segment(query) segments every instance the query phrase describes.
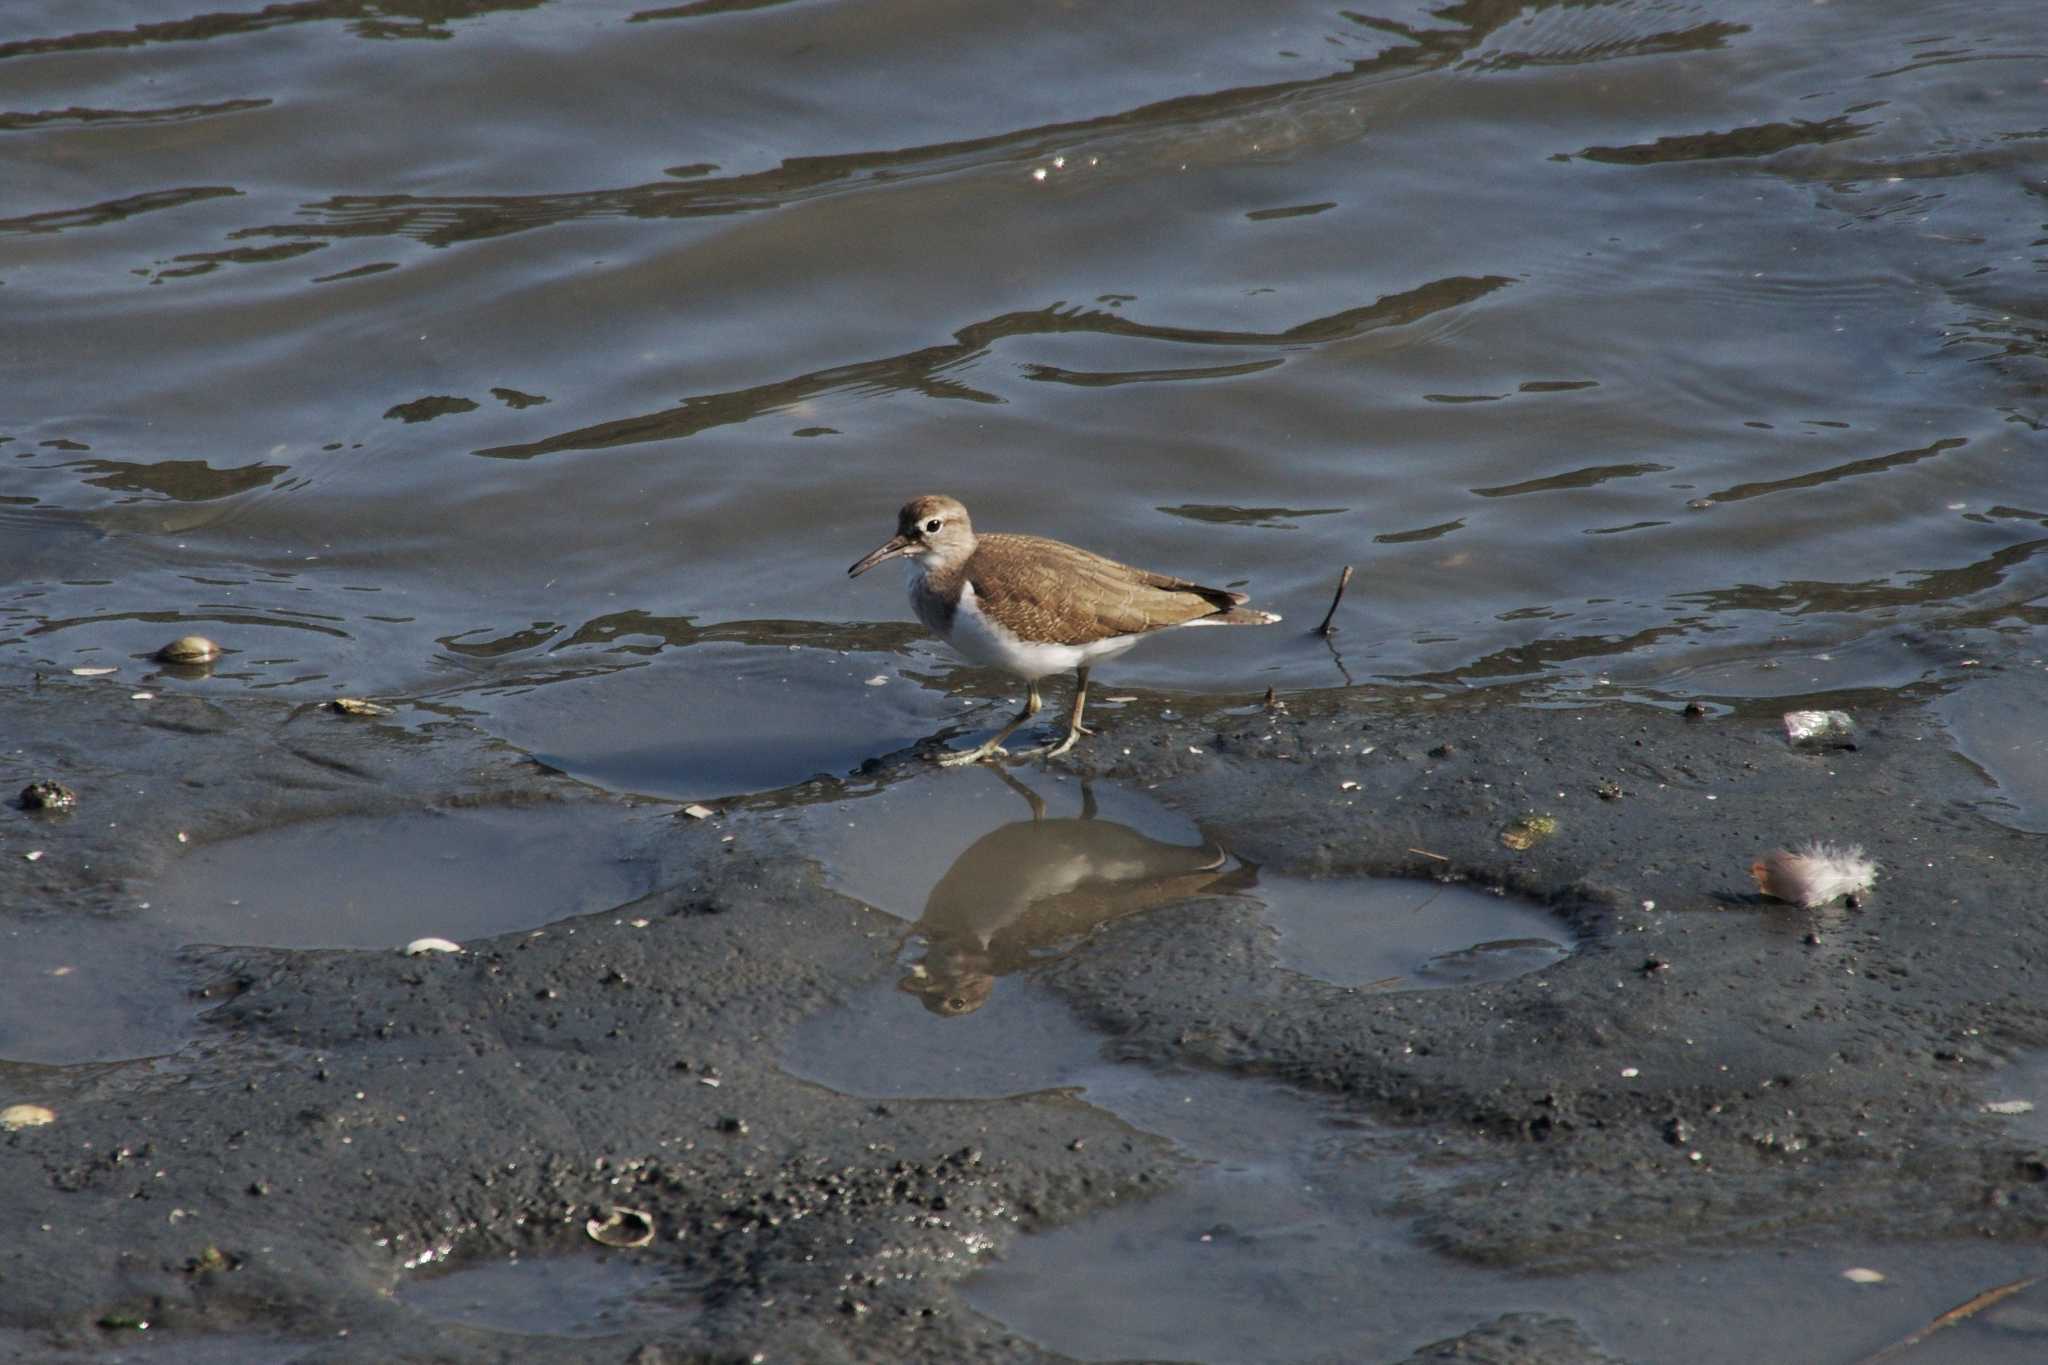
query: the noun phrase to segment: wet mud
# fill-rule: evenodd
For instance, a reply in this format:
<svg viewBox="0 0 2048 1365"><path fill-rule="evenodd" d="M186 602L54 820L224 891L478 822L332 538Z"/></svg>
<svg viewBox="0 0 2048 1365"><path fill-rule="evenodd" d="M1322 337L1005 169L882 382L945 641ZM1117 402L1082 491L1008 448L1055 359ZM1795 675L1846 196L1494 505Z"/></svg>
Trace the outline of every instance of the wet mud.
<svg viewBox="0 0 2048 1365"><path fill-rule="evenodd" d="M1776 704L1723 699L1690 718L1674 698L1567 708L1520 705L1505 690L1428 698L1365 689L1210 703L1143 697L1104 712L1099 736L1029 785L1157 804L1187 829L1098 827L1075 837L1138 870L1115 893L1060 886L1017 908L960 885L1003 849L970 845L927 904L875 906L835 888L820 823L946 779L916 747L786 790L714 802L710 817L586 786L457 719L405 707L375 719L245 697L224 704L71 677L0 679L9 786L62 781L76 806L0 815L0 928L41 946L8 970L41 993L0 1028L0 1105L45 1105L55 1118L0 1135L0 1355L238 1359L989 1361L1068 1358L966 1285L1032 1237L1149 1204L1197 1177L1166 1131L1054 1074L976 1093L834 1089L827 1052L860 1053L861 1001L887 998L941 1030L1011 992L1121 1068L1286 1090L1358 1127L1376 1160L1412 1172L1378 1210L1440 1264L1564 1277L1819 1236L1859 1244L2009 1241L2031 1256L2048 1221L2048 1153L2038 1127L1984 1107L2036 1078L2048 1039L2036 837L1993 818L2007 809L1940 719L1973 686L2039 692L2039 661L1987 654L1974 640L1970 670L1920 696L1816 698L1856 712L1857 747L1806 753L1786 744ZM1321 978L1265 917L1258 885L1368 875L1444 882L1548 912L1561 949L1465 982ZM240 842L319 829L295 876L315 901L356 878L376 896L389 947L206 946L164 922L160 888ZM560 910L481 937L446 930L442 878L380 865L379 843L484 818L573 828L555 876L520 878ZM1570 1316L1502 1308L1352 1359L1645 1360ZM1813 837L1863 844L1883 867L1874 893L1814 911L1765 901L1747 874L1760 852ZM143 984L52 975L67 934L94 942L118 926L165 947ZM560 1257L584 1311L550 1318L517 1268ZM607 1249L592 1235L621 1209L653 1230L646 1246ZM443 933L465 951L405 957L404 941ZM890 1075L887 1036L864 1047L877 1087ZM493 1319L493 1295L527 1311Z"/></svg>

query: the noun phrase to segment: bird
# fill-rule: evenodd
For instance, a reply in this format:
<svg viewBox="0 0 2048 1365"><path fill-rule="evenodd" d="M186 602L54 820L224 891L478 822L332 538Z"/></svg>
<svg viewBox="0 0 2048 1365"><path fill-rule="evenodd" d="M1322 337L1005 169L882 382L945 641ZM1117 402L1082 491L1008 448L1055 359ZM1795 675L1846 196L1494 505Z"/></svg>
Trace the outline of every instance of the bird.
<svg viewBox="0 0 2048 1365"><path fill-rule="evenodd" d="M1246 606L1247 595L1129 566L1063 542L1031 535L975 532L965 505L944 493L914 496L899 509L896 534L847 569L853 578L882 562L901 557L910 559L909 596L918 620L969 661L1003 670L1028 684L1024 707L1006 726L978 747L946 754L938 761L951 767L1011 756L1002 744L1041 708L1039 681L1047 675L1074 668L1078 678L1064 736L1022 756L1050 759L1069 752L1080 737L1092 733L1082 722L1091 666L1125 651L1150 634L1185 626L1275 624L1281 616Z"/></svg>

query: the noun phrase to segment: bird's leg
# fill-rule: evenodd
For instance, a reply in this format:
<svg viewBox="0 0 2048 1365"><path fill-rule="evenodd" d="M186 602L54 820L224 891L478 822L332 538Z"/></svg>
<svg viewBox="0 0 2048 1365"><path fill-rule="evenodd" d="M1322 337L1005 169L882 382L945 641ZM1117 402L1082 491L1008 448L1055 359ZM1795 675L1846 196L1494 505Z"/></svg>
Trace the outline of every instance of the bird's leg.
<svg viewBox="0 0 2048 1365"><path fill-rule="evenodd" d="M1032 680L1028 685L1028 691L1024 708L1001 731L976 748L947 754L937 760L943 766L957 766L974 763L990 758L1007 757L1007 751L1001 743L1031 719L1042 705L1037 680Z"/></svg>
<svg viewBox="0 0 2048 1365"><path fill-rule="evenodd" d="M1080 737L1095 733L1082 724L1082 718L1087 690L1089 669L1084 665L1077 669L1077 682L1064 736L1057 741L1032 751L1032 756L1041 757L1048 760L1068 752Z"/></svg>

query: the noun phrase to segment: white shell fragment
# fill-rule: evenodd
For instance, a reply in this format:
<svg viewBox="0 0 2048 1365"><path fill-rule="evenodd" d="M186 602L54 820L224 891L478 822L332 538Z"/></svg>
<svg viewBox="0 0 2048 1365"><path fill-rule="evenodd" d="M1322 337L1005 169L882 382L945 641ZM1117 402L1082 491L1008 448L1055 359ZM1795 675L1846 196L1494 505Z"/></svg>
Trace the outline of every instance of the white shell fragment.
<svg viewBox="0 0 2048 1365"><path fill-rule="evenodd" d="M2032 1101L2021 1099L2008 1099L1988 1102L1982 1106L1984 1112L2004 1116L2016 1116L2033 1112L2035 1105Z"/></svg>
<svg viewBox="0 0 2048 1365"><path fill-rule="evenodd" d="M50 1124L56 1120L56 1113L48 1107L35 1104L22 1103L12 1105L0 1110L0 1130L11 1131Z"/></svg>
<svg viewBox="0 0 2048 1365"><path fill-rule="evenodd" d="M701 820L710 818L717 813L711 808L700 804L694 803L683 808L682 814L694 819Z"/></svg>
<svg viewBox="0 0 2048 1365"><path fill-rule="evenodd" d="M349 697L339 697L331 700L328 704L330 708L343 714L355 716L379 716L393 714L393 708L359 698Z"/></svg>
<svg viewBox="0 0 2048 1365"><path fill-rule="evenodd" d="M1817 750L1853 747L1856 743L1856 726L1848 712L1837 710L1805 710L1784 713L1782 720L1789 742L1796 747Z"/></svg>
<svg viewBox="0 0 2048 1365"><path fill-rule="evenodd" d="M1881 1272L1873 1269L1858 1267L1852 1267L1841 1272L1843 1278L1858 1284L1875 1284L1885 1282L1886 1276Z"/></svg>
<svg viewBox="0 0 2048 1365"><path fill-rule="evenodd" d="M1811 841L1791 848L1774 850L1752 864L1750 871L1763 895L1810 909L1822 907L1843 896L1857 895L1871 889L1879 868L1860 846Z"/></svg>
<svg viewBox="0 0 2048 1365"><path fill-rule="evenodd" d="M594 1240L604 1245L617 1248L633 1248L647 1245L654 1240L655 1230L652 1218L643 1211L614 1206L601 1215L592 1217L586 1221L586 1232Z"/></svg>
<svg viewBox="0 0 2048 1365"><path fill-rule="evenodd" d="M115 673L117 669L113 667L101 666L84 666L72 668L71 673L76 676L85 677L94 677L103 676Z"/></svg>
<svg viewBox="0 0 2048 1365"><path fill-rule="evenodd" d="M460 944L447 939L438 937L423 937L407 943L401 951L408 956L421 956L432 953L458 953L462 951Z"/></svg>

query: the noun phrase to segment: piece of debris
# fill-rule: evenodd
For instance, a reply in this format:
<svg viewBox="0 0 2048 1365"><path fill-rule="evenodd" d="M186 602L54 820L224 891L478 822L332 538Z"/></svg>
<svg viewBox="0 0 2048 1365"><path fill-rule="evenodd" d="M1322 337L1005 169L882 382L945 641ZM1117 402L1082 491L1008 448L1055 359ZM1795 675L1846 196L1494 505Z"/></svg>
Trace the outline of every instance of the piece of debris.
<svg viewBox="0 0 2048 1365"><path fill-rule="evenodd" d="M1873 1284L1885 1282L1886 1276L1881 1272L1873 1269L1858 1267L1852 1267L1841 1272L1843 1278L1858 1284Z"/></svg>
<svg viewBox="0 0 2048 1365"><path fill-rule="evenodd" d="M614 1206L599 1216L594 1216L586 1221L586 1232L593 1240L610 1247L628 1249L649 1245L655 1238L655 1226L650 1215L642 1211Z"/></svg>
<svg viewBox="0 0 2048 1365"><path fill-rule="evenodd" d="M1559 824L1554 817L1530 814L1507 826L1500 834L1500 840L1503 845L1515 851L1525 851L1556 832Z"/></svg>
<svg viewBox="0 0 2048 1365"><path fill-rule="evenodd" d="M189 635L172 641L159 649L154 656L159 662L182 666L197 666L211 663L220 658L222 652L220 647L210 639L197 635Z"/></svg>
<svg viewBox="0 0 2048 1365"><path fill-rule="evenodd" d="M1596 793L1601 799L1610 801L1618 799L1626 793L1619 783L1611 779L1606 779L1598 783L1595 789Z"/></svg>
<svg viewBox="0 0 2048 1365"><path fill-rule="evenodd" d="M19 1103L0 1109L0 1130L11 1131L53 1123L56 1118L56 1112L45 1106L27 1103Z"/></svg>
<svg viewBox="0 0 2048 1365"><path fill-rule="evenodd" d="M2033 1112L2035 1106L2032 1101L2021 1099L1989 1101L1982 1106L1984 1112L2002 1116L2011 1116L2022 1115Z"/></svg>
<svg viewBox="0 0 2048 1365"><path fill-rule="evenodd" d="M1849 713L1838 710L1805 710L1788 712L1783 715L1782 722L1789 741L1794 747L1809 750L1821 750L1856 747L1855 723Z"/></svg>
<svg viewBox="0 0 2048 1365"><path fill-rule="evenodd" d="M34 850L23 853L24 860L32 862L41 860L45 855L43 850Z"/></svg>
<svg viewBox="0 0 2048 1365"><path fill-rule="evenodd" d="M1836 899L1870 890L1879 869L1860 846L1811 841L1791 849L1776 849L1754 862L1750 871L1763 895L1811 909L1826 905Z"/></svg>
<svg viewBox="0 0 2048 1365"><path fill-rule="evenodd" d="M1706 718L1709 714L1708 708L1702 703L1697 700L1689 700L1682 709L1682 715L1689 720L1698 720Z"/></svg>
<svg viewBox="0 0 2048 1365"><path fill-rule="evenodd" d="M890 680L887 675L879 674L865 680L865 685L871 687L879 687L887 685Z"/></svg>
<svg viewBox="0 0 2048 1365"><path fill-rule="evenodd" d="M445 938L435 937L423 937L414 940L405 945L401 951L406 956L421 956L433 953L458 953L462 951L461 945Z"/></svg>
<svg viewBox="0 0 2048 1365"><path fill-rule="evenodd" d="M716 814L716 810L701 804L694 803L684 807L681 813L693 819L701 820L710 818Z"/></svg>
<svg viewBox="0 0 2048 1365"><path fill-rule="evenodd" d="M107 666L79 666L70 670L73 675L83 677L95 677L109 675L118 671L115 667Z"/></svg>
<svg viewBox="0 0 2048 1365"><path fill-rule="evenodd" d="M24 787L19 796L19 803L24 810L69 810L77 805L77 795L73 790L58 782L47 780L37 780Z"/></svg>
<svg viewBox="0 0 2048 1365"><path fill-rule="evenodd" d="M1334 633L1333 620L1353 574L1353 566L1345 565L1340 574L1330 606L1315 633L1326 638Z"/></svg>
<svg viewBox="0 0 2048 1365"><path fill-rule="evenodd" d="M329 708L339 713L352 716L372 717L393 714L393 708L355 697L337 697L327 703Z"/></svg>

